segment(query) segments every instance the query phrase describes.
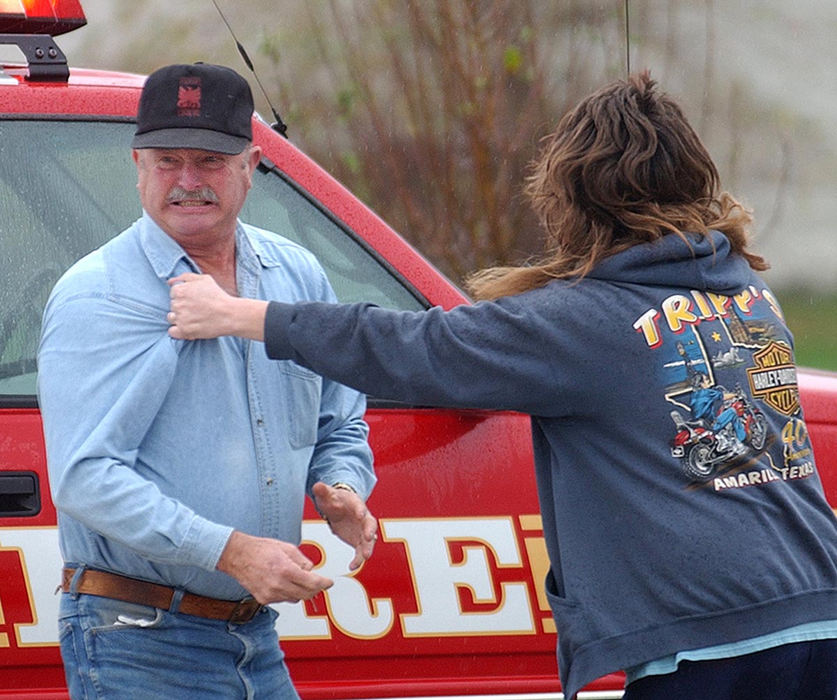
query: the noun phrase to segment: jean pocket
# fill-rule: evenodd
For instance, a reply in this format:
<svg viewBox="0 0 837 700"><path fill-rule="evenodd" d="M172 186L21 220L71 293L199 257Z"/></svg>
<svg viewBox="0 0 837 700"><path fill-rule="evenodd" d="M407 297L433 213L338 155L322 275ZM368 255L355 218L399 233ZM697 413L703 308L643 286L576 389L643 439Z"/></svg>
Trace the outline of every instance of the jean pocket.
<svg viewBox="0 0 837 700"><path fill-rule="evenodd" d="M58 635L59 643L62 647L65 644L72 644L74 640L73 639L74 625L72 619L68 618L58 619Z"/></svg>
<svg viewBox="0 0 837 700"><path fill-rule="evenodd" d="M145 629L158 628L162 623L165 612L150 606L93 596L87 596L84 605L79 607L86 621L86 627L91 631L96 633L135 628Z"/></svg>

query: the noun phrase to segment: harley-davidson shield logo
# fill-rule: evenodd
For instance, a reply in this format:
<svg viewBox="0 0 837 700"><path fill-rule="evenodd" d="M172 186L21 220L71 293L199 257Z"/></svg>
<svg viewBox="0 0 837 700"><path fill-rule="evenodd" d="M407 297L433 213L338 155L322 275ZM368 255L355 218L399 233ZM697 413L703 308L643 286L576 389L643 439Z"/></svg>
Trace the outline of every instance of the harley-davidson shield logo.
<svg viewBox="0 0 837 700"><path fill-rule="evenodd" d="M757 366L747 369L752 396L760 399L784 415L791 416L799 410L799 395L796 370L790 348L782 343L774 341L752 355Z"/></svg>

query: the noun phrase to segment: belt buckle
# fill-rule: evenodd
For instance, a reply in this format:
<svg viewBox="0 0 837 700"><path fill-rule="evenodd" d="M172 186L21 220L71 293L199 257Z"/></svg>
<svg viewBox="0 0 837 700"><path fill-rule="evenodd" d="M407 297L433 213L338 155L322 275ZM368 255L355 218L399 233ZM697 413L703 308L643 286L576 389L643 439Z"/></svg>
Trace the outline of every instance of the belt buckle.
<svg viewBox="0 0 837 700"><path fill-rule="evenodd" d="M245 623L251 621L263 606L257 602L254 598L249 597L238 601L228 618L228 622L237 623Z"/></svg>

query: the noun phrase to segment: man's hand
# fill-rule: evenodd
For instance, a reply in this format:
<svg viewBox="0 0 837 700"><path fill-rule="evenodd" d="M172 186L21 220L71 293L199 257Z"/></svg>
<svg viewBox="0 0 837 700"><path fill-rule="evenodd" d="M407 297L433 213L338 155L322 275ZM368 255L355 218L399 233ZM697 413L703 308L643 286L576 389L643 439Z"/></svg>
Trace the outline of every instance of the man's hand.
<svg viewBox="0 0 837 700"><path fill-rule="evenodd" d="M377 536L377 520L372 516L363 500L355 492L341 488L334 488L322 482L315 483L312 490L317 509L328 522L332 532L355 549L355 555L348 568L353 571L359 568L372 554Z"/></svg>
<svg viewBox="0 0 837 700"><path fill-rule="evenodd" d="M298 548L289 543L273 539L257 537L234 531L230 537L217 565L217 569L234 577L260 603L294 602L310 599L333 585L333 581L313 572L313 564Z"/></svg>
<svg viewBox="0 0 837 700"><path fill-rule="evenodd" d="M267 301L235 297L226 293L211 276L186 273L170 280L171 309L166 320L171 324L169 335L174 338L191 340L213 338L224 335L235 335L256 340L263 340L264 323Z"/></svg>

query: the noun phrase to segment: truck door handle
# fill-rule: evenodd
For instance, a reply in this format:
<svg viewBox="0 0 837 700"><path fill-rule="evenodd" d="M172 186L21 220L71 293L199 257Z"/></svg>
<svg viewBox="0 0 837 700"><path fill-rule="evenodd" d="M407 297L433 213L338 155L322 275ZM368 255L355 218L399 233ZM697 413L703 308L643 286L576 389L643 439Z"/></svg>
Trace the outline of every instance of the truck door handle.
<svg viewBox="0 0 837 700"><path fill-rule="evenodd" d="M31 471L5 471L0 473L0 517L31 517L38 514L41 509L39 482L38 475Z"/></svg>

